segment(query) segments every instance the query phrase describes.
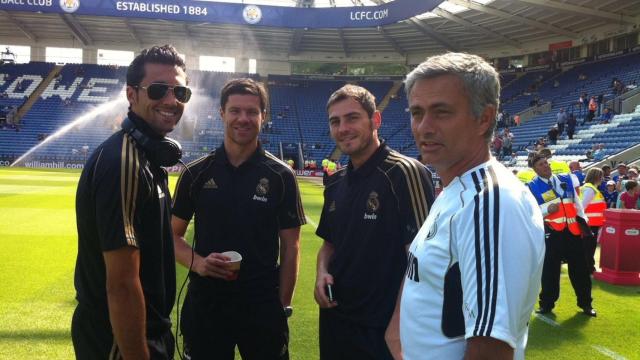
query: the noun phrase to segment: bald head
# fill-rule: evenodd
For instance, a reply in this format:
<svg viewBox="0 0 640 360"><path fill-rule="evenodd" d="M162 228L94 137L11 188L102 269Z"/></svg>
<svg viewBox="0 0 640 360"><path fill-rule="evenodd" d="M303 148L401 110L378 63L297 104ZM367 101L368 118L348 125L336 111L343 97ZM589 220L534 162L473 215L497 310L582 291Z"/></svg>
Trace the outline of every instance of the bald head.
<svg viewBox="0 0 640 360"><path fill-rule="evenodd" d="M581 170L581 166L579 162L579 161L574 160L574 161L569 162L569 167L571 171L572 172L576 171L580 171Z"/></svg>

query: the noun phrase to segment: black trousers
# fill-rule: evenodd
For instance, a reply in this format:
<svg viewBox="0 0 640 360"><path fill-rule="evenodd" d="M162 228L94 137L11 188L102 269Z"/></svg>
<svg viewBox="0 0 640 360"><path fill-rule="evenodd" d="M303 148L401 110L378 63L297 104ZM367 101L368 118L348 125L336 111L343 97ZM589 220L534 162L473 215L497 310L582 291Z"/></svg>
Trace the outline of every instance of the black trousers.
<svg viewBox="0 0 640 360"><path fill-rule="evenodd" d="M320 359L323 360L393 360L385 341L384 336L386 328L371 327L357 324L342 317L336 314L334 310L328 309L321 309L319 319L319 329Z"/></svg>
<svg viewBox="0 0 640 360"><path fill-rule="evenodd" d="M207 359L226 360L233 360L236 345L243 360L289 360L288 344L289 340L289 331L285 313L276 291L267 299L256 303L250 299L240 299L212 293L194 286L190 286L182 307L180 328L184 337L185 353L193 360Z"/></svg>
<svg viewBox="0 0 640 360"><path fill-rule="evenodd" d="M560 289L560 283L561 263L563 259L567 262L569 277L575 293L578 307L585 308L591 307L592 298L591 297L591 280L587 265L583 239L570 233L568 228L560 232L548 230L545 235L546 250L545 255L542 276L542 288L539 299L539 306L545 308L552 309L559 297Z"/></svg>
<svg viewBox="0 0 640 360"><path fill-rule="evenodd" d="M78 304L73 314L71 331L75 355L76 359L80 360L123 359L115 343L110 324L98 315ZM151 360L173 360L175 347L175 339L169 329L159 334L148 334L147 339L147 344L149 351Z"/></svg>
<svg viewBox="0 0 640 360"><path fill-rule="evenodd" d="M587 267L590 273L593 273L595 270L595 253L597 246L597 238L600 226L590 226L593 236L584 239L584 247L587 264Z"/></svg>

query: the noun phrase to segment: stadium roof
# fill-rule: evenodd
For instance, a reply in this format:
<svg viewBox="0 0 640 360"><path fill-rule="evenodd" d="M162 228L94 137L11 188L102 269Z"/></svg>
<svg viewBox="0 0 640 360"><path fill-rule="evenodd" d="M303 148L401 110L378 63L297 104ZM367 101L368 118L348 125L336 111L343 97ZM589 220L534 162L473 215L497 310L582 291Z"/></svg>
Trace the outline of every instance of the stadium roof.
<svg viewBox="0 0 640 360"><path fill-rule="evenodd" d="M482 51L486 49L507 48L516 51L529 43L547 39L566 39L578 44L594 41L586 35L598 28L614 25L627 32L640 24L640 1L620 0L447 0L434 10L390 25L367 28L321 29L298 29L243 25L234 25L149 19L10 11L0 10L0 39L45 45L73 39L77 46L111 48L138 47L161 43L172 43L178 47L202 53L207 49L227 49L244 53L272 53L290 56L306 53L329 53L348 57L356 54L395 53L402 56L440 52L446 50ZM310 5L317 7L385 4L390 0L257 0L244 3L300 7ZM243 0L226 0L239 3Z"/></svg>

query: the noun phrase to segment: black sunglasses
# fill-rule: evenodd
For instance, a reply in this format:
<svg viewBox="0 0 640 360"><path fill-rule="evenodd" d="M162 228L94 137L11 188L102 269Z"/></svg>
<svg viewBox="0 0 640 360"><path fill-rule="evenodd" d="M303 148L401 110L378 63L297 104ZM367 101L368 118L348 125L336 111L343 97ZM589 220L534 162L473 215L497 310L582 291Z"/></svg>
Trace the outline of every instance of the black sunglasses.
<svg viewBox="0 0 640 360"><path fill-rule="evenodd" d="M161 83L153 83L145 87L143 86L135 86L138 88L146 90L148 97L152 100L159 100L163 99L166 95L168 90L171 89L177 101L183 103L187 103L190 98L192 93L190 88L181 85L171 86L167 84Z"/></svg>

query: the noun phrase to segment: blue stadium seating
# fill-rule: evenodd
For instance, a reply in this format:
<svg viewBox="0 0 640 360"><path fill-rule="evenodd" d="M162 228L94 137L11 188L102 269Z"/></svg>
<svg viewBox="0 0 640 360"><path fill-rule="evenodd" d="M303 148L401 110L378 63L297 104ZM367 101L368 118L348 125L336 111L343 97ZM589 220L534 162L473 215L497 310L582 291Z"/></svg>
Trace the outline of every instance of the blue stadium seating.
<svg viewBox="0 0 640 360"><path fill-rule="evenodd" d="M579 125L574 140L561 139L557 145L551 146L557 157L564 159L583 158L586 151L595 144L604 143L606 154L611 155L640 142L640 114L617 115L610 124L589 123L582 125L585 112L575 105L580 94L602 95L605 100L613 98L611 83L614 77L626 84L640 81L640 53L600 61L582 64L563 72L540 71L521 74L506 74L501 77L503 92L501 96L504 108L513 115L527 108L533 97L552 102L551 111L534 117L520 126L511 129L515 136L514 148L518 150L519 160L518 166L522 166L527 152L535 140L545 136L556 120L556 112L562 107L578 115ZM39 143L42 134L51 135L81 115L91 114L91 110L113 99L119 99L113 110L104 112L77 128L73 128L64 136L50 140L35 153L36 158L55 161L83 162L87 155L82 149L88 146L89 152L117 128L120 120L126 115L126 102L122 93L125 88L126 67L69 64L63 67L58 78L52 81L23 118L19 131L5 129L0 131L0 158L16 158ZM270 76L267 81L270 100L269 105L271 124L260 136L265 148L279 155L280 144L301 143L306 158L320 161L331 154L335 147L330 137L325 106L330 94L346 83L341 80L302 80L296 77ZM192 160L210 151L221 144L223 137L223 126L219 114L219 91L228 78L251 75L200 71L188 71L190 85L194 90L194 95L180 124L172 136L176 137L182 142L186 161ZM8 97L0 97L0 110L8 106L21 106L37 85L53 71L55 64L35 63L0 66L0 94L7 92ZM379 135L392 147L412 157L418 156L411 133L406 94L402 88L389 101L382 115L383 120ZM393 81L358 81L372 92L379 103L389 94ZM25 78L23 91L14 90L17 77ZM586 74L587 80L578 80L578 74ZM344 155L339 161L346 162Z"/></svg>
<svg viewBox="0 0 640 360"><path fill-rule="evenodd" d="M568 160L584 159L585 152L593 146L594 141L607 144L606 149L606 154L611 155L639 142L640 137L636 136L627 137L622 141L608 132L603 135L591 140L583 140L591 133L597 129L606 129L619 126L617 120L608 125L598 125L598 116L594 122L583 124L588 110L578 107L577 102L581 94L586 93L588 97L602 95L604 102L615 97L611 87L612 79L617 78L627 84L640 80L640 54L631 54L621 57L579 65L553 77L541 85L537 93L541 99L552 101L551 111L537 116L517 127L512 127L511 130L514 135L514 149L519 149L520 166L526 166L524 160L527 154L526 147L530 147L536 139L547 136L547 132L556 122L556 115L560 108L564 108L570 113L574 113L578 119L578 124L574 140L561 138L556 146L549 146L560 158ZM586 75L587 80L577 80L580 74ZM556 79L560 83L557 88L552 85ZM615 119L626 119L626 117L619 118Z"/></svg>

